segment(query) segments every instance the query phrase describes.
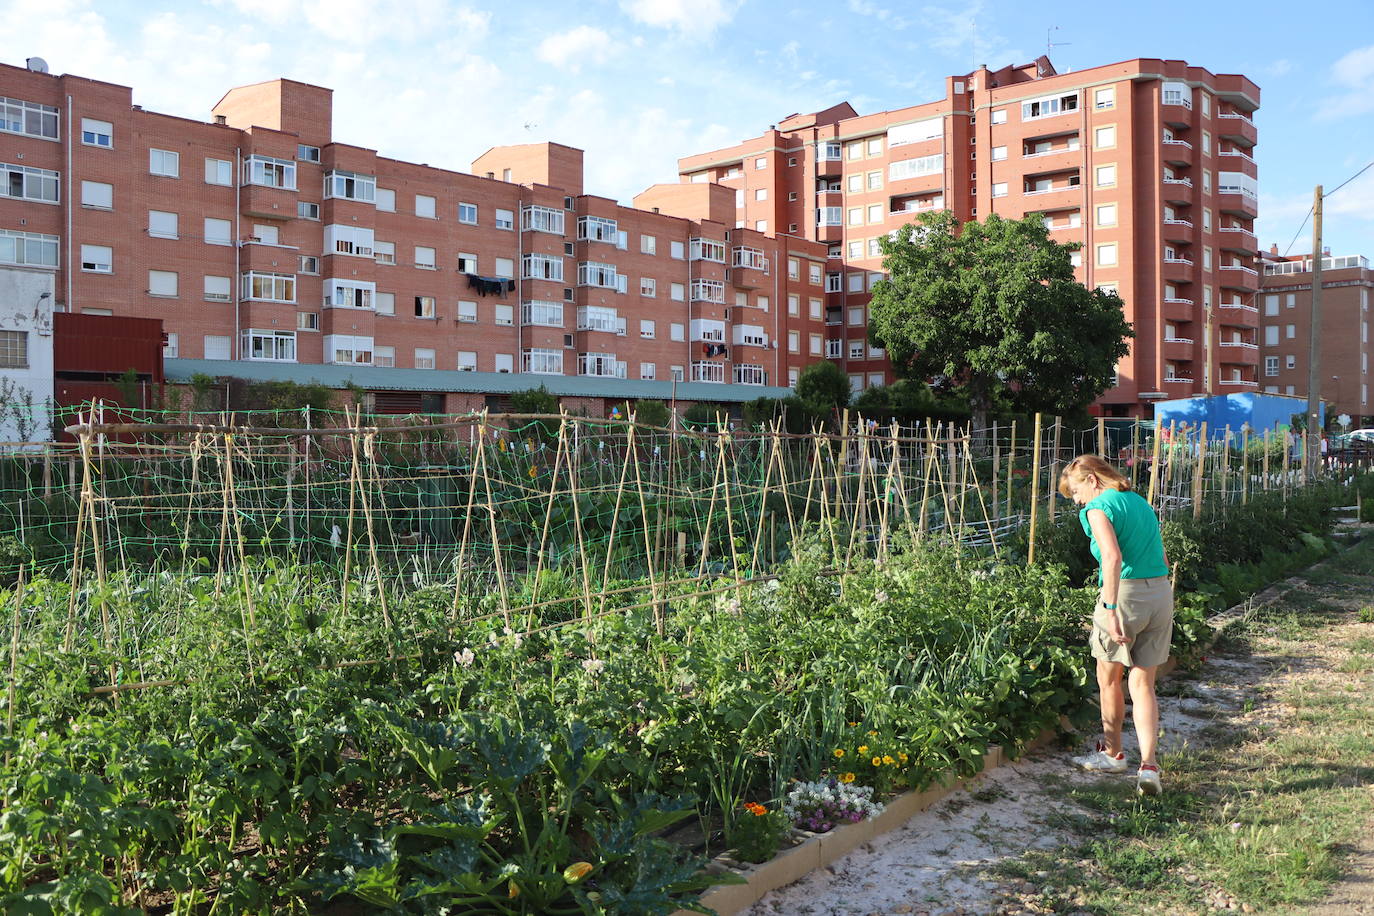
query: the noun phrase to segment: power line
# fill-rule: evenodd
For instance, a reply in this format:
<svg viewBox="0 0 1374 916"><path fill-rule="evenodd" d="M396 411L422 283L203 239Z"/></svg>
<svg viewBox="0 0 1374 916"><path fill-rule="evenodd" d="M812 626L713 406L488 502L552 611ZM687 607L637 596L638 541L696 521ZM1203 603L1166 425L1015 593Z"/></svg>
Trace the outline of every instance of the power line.
<svg viewBox="0 0 1374 916"><path fill-rule="evenodd" d="M1323 193L1323 200L1330 197L1355 180L1372 167L1374 167L1374 161L1371 161L1349 178L1328 192ZM1302 232L1313 213L1313 209L1309 207L1302 223L1284 253L1285 258Z"/></svg>

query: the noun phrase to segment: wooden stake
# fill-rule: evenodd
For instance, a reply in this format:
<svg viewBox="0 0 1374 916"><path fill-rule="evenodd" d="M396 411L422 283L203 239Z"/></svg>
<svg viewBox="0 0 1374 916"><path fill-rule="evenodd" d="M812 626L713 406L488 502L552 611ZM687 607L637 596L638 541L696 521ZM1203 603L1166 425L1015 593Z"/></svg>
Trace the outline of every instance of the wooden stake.
<svg viewBox="0 0 1374 916"><path fill-rule="evenodd" d="M1036 529L1038 517L1039 484L1040 476L1040 450L1042 435L1042 416L1041 412L1036 412L1034 419L1034 428L1032 448L1032 467L1030 505L1027 561L1029 565L1034 563L1035 553Z"/></svg>
<svg viewBox="0 0 1374 916"><path fill-rule="evenodd" d="M1058 494L1056 473L1061 444L1062 418L1056 415L1053 430L1053 449L1047 481L1048 499L1048 509L1047 516L1048 520L1052 525L1056 517L1057 499Z"/></svg>
<svg viewBox="0 0 1374 916"><path fill-rule="evenodd" d="M1158 511L1160 456L1162 433L1160 423L1156 419L1153 431L1153 440L1148 499L1149 504Z"/></svg>
<svg viewBox="0 0 1374 916"><path fill-rule="evenodd" d="M1192 486L1193 516L1195 520L1201 518L1203 497L1203 481L1205 469L1207 448L1207 424L1204 420L1200 427L1195 460L1193 485Z"/></svg>

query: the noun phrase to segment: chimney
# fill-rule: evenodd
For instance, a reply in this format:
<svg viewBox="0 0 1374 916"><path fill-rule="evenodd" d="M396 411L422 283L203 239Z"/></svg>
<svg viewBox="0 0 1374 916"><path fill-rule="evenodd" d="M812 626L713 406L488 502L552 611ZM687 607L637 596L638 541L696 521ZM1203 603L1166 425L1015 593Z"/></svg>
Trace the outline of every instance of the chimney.
<svg viewBox="0 0 1374 916"><path fill-rule="evenodd" d="M1277 256L1279 255L1279 250L1276 242L1271 245L1269 254Z"/></svg>
<svg viewBox="0 0 1374 916"><path fill-rule="evenodd" d="M218 126L227 126L227 116L222 114L216 114L214 117L214 124Z"/></svg>

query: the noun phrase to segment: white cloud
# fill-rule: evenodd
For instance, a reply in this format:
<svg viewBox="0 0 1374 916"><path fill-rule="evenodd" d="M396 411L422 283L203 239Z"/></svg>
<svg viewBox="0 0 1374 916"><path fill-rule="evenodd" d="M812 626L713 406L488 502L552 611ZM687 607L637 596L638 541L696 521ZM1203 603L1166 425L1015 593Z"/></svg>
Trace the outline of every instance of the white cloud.
<svg viewBox="0 0 1374 916"><path fill-rule="evenodd" d="M1324 210L1332 214L1347 215L1366 220L1374 220L1374 168L1371 168L1330 196L1325 202Z"/></svg>
<svg viewBox="0 0 1374 916"><path fill-rule="evenodd" d="M686 33L709 33L732 20L738 10L739 0L620 0L621 9L634 20L642 24L658 28L674 29Z"/></svg>
<svg viewBox="0 0 1374 916"><path fill-rule="evenodd" d="M1328 98L1316 114L1319 119L1331 119L1342 118L1374 112L1374 45L1349 51L1331 66L1330 80L1341 89L1338 93Z"/></svg>
<svg viewBox="0 0 1374 916"><path fill-rule="evenodd" d="M1268 75L1275 77L1283 77L1292 71L1293 65L1291 61L1286 58L1281 58L1273 62L1267 69Z"/></svg>
<svg viewBox="0 0 1374 916"><path fill-rule="evenodd" d="M615 49L611 37L601 29L586 25L582 25L567 31L550 35L541 41L536 50L537 58L558 68L573 73L579 72L583 65L604 63Z"/></svg>

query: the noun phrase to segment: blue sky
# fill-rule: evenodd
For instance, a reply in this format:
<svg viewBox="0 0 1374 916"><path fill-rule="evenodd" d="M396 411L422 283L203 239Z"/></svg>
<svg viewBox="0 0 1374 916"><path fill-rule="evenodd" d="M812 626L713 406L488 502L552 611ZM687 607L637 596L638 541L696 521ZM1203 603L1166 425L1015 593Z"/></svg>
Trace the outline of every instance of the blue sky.
<svg viewBox="0 0 1374 916"><path fill-rule="evenodd" d="M976 66L1026 62L1043 51L1052 26L1056 67L1079 69L1139 56L1181 58L1215 72L1244 72L1264 90L1259 115L1260 243L1287 249L1310 206L1313 184L1334 187L1374 159L1374 39L1367 0L1325 2L1317 15L1291 3L1197 3L1179 7L1109 2L953 2L900 4L889 0L831 0L817 4L735 0L584 0L580 3L477 0L193 0L96 3L91 0L0 0L5 22L26 24L0 35L0 61L21 65L27 56L40 55L57 71L133 86L135 104L204 121L227 87L284 76L335 89L335 140L377 147L381 154L461 170L491 145L554 139L587 150L587 191L626 201L652 182L676 180L676 157L738 142L795 111L815 110L848 99L861 114L933 100L943 77ZM1373 169L1326 201L1326 239L1333 252L1374 255L1374 173ZM1304 229L1291 251L1310 250L1310 229Z"/></svg>

